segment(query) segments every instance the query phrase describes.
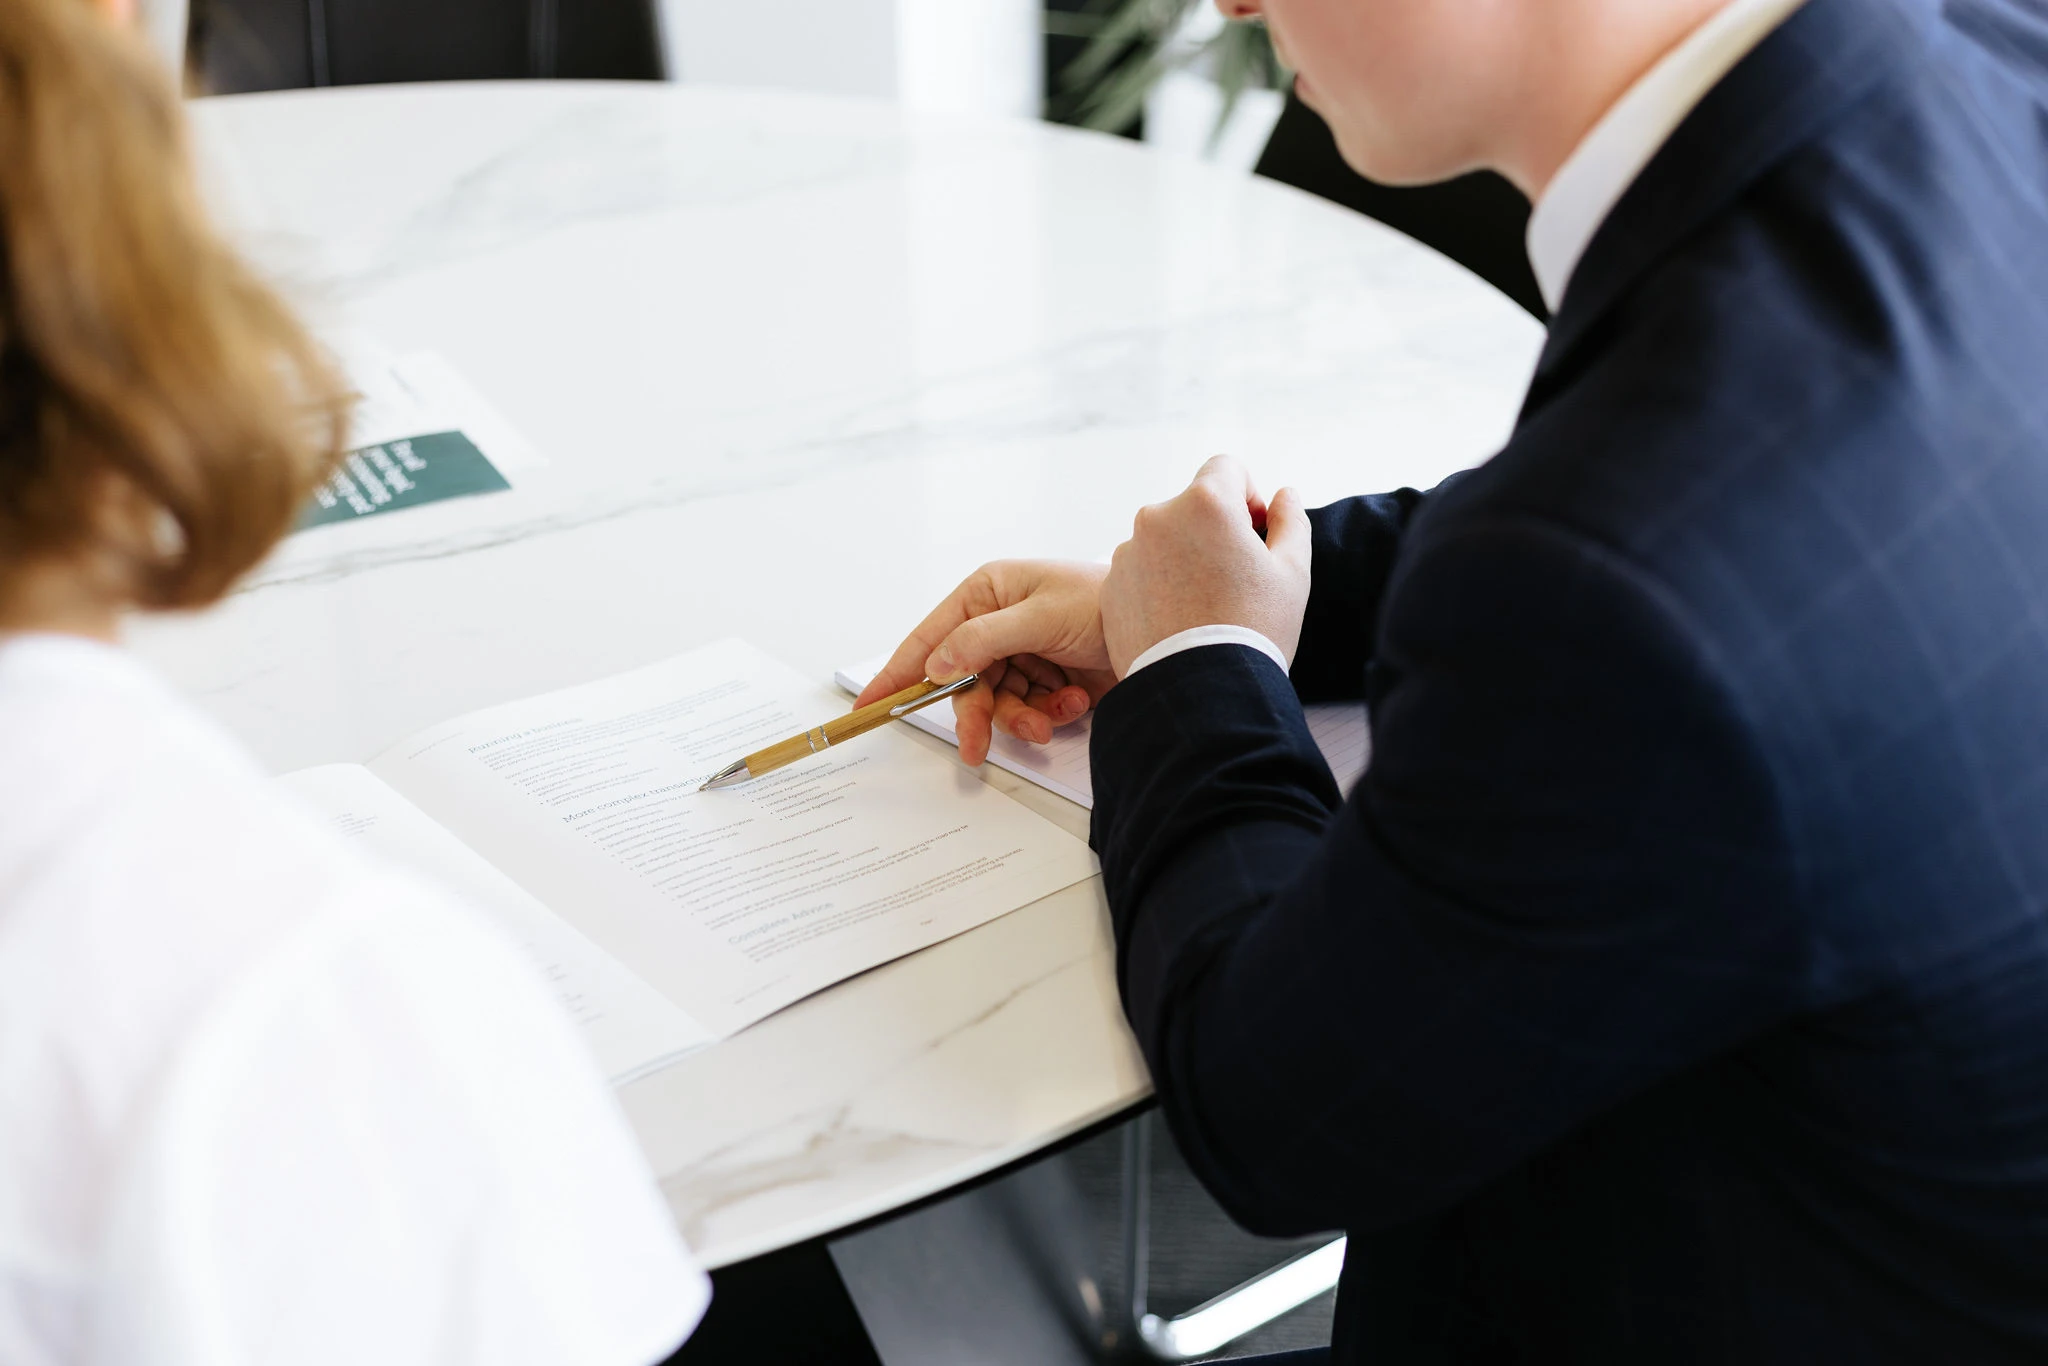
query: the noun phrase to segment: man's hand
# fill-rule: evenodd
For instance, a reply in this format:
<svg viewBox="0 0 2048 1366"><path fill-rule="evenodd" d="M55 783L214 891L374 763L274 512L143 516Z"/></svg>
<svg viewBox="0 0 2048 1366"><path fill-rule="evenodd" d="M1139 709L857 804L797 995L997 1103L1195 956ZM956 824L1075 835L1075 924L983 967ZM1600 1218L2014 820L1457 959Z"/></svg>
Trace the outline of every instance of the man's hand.
<svg viewBox="0 0 2048 1366"><path fill-rule="evenodd" d="M928 677L942 683L971 672L982 675L975 687L953 699L960 754L966 763L977 766L985 759L995 729L1033 743L1049 742L1054 727L1083 717L1115 681L1104 646L1099 601L1105 566L1047 561L1002 561L983 566L951 593L900 646L855 702L860 707Z"/></svg>
<svg viewBox="0 0 2048 1366"><path fill-rule="evenodd" d="M1291 662L1297 647L1310 589L1311 527L1297 494L1284 488L1267 504L1238 463L1220 455L1206 462L1187 491L1170 501L1141 508L1135 520L1133 538L1118 548L1100 594L1101 633L1115 677L1121 679L1143 651L1178 632L1204 625L1240 625L1256 630L1270 639Z"/></svg>

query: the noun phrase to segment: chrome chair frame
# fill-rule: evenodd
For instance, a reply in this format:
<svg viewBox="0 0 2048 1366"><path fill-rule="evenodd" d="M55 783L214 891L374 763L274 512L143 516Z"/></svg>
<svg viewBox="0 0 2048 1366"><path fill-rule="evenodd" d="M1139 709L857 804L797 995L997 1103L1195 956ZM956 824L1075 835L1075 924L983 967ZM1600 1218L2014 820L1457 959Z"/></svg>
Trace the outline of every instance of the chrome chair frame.
<svg viewBox="0 0 2048 1366"><path fill-rule="evenodd" d="M1116 1336L1133 1344L1143 1359L1171 1363L1186 1362L1215 1351L1334 1287L1342 1271L1346 1241L1342 1236L1298 1254L1183 1313L1166 1318L1151 1312L1148 1303L1150 1172L1153 1114L1148 1111L1127 1124L1122 1139L1122 1234L1128 1293L1126 1332Z"/></svg>

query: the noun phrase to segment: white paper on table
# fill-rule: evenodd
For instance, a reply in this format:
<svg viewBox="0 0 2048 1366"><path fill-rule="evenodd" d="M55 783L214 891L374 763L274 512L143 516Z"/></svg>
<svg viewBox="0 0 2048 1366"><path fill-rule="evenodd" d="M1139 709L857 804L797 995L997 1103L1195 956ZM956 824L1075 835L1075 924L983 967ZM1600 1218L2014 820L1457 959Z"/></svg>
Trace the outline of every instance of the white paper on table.
<svg viewBox="0 0 2048 1366"><path fill-rule="evenodd" d="M496 921L523 950L573 1019L606 1078L620 1086L714 1040L711 1032L600 949L364 767L344 764L298 771L279 780L329 820L339 833L418 873Z"/></svg>
<svg viewBox="0 0 2048 1366"><path fill-rule="evenodd" d="M1098 865L1086 845L953 764L888 728L738 786L699 792L702 781L734 758L790 737L845 709L838 695L735 640L610 678L473 713L404 739L367 765L373 773L720 1038L845 978L970 929L1094 875Z"/></svg>
<svg viewBox="0 0 2048 1366"><path fill-rule="evenodd" d="M1035 745L998 733L991 744L988 761L1091 810L1093 799L1089 752L1091 715L1055 729L1048 745ZM1304 708L1309 729L1341 789L1347 795L1367 768L1371 742L1364 703L1322 703ZM951 744L957 744L953 703L946 699L904 717L908 723ZM845 691L857 695L889 659L885 654L837 670L834 681Z"/></svg>
<svg viewBox="0 0 2048 1366"><path fill-rule="evenodd" d="M1312 736L1331 769L1341 792L1348 797L1369 765L1371 743L1368 714L1364 702L1349 703L1317 703L1304 706L1305 719Z"/></svg>
<svg viewBox="0 0 2048 1366"><path fill-rule="evenodd" d="M349 450L445 431L461 431L515 487L518 473L546 465L545 459L516 428L438 352L426 351L399 354L366 337L357 334L343 339L335 349L359 398L346 442Z"/></svg>

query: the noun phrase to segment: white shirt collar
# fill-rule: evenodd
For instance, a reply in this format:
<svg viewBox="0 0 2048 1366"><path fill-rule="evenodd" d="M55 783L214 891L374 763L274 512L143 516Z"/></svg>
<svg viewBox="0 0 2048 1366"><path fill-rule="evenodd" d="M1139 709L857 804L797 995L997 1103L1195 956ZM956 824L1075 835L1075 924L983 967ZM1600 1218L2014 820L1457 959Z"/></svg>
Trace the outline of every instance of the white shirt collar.
<svg viewBox="0 0 2048 1366"><path fill-rule="evenodd" d="M1526 231L1529 257L1547 307L1555 315L1581 256L1611 209L1676 128L1716 84L1804 0L1732 0L1640 77L1608 110L1567 158L1535 205Z"/></svg>

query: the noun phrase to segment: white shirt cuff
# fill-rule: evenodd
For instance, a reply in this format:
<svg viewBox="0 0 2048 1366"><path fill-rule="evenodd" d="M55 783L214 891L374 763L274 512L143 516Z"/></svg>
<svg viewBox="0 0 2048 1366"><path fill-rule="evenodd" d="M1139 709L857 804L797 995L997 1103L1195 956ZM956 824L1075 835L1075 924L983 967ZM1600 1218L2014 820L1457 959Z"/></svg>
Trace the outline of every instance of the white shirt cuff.
<svg viewBox="0 0 2048 1366"><path fill-rule="evenodd" d="M1288 668L1287 660L1278 647L1268 638L1253 629L1237 625L1217 624L1201 626L1179 632L1156 643L1144 651L1134 660L1124 676L1128 678L1150 665L1177 653L1203 646L1221 644L1237 644L1250 647L1266 655L1285 673Z"/></svg>

